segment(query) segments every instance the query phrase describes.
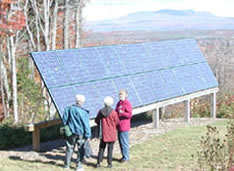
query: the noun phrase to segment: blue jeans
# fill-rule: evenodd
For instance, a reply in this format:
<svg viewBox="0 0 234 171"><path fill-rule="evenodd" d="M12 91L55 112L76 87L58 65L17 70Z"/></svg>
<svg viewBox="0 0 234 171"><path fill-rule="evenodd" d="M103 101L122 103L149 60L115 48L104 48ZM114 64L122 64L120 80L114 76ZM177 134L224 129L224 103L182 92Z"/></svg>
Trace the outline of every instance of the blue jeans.
<svg viewBox="0 0 234 171"><path fill-rule="evenodd" d="M78 145L77 160L77 168L82 168L82 164L84 157L84 145L85 139L82 138L84 137L80 137L78 136L73 134L72 136L67 138L66 141L66 152L65 167L69 168L70 166L71 158L76 144Z"/></svg>
<svg viewBox="0 0 234 171"><path fill-rule="evenodd" d="M127 131L123 132L118 132L118 137L120 145L120 147L122 155L122 159L125 160L129 160L129 132Z"/></svg>

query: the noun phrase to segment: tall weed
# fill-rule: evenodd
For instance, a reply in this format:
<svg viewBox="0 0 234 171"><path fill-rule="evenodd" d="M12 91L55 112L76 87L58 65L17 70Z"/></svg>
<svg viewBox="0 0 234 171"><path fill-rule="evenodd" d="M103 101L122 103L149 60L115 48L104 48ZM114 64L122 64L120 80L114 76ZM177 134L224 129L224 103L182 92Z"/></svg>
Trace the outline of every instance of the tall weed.
<svg viewBox="0 0 234 171"><path fill-rule="evenodd" d="M215 127L209 126L207 126L207 134L201 138L200 144L200 148L197 152L198 159L198 163L201 170L213 170L222 171L230 169L234 166L234 113L232 113L232 114L227 127L227 135L223 136L219 134L219 130Z"/></svg>

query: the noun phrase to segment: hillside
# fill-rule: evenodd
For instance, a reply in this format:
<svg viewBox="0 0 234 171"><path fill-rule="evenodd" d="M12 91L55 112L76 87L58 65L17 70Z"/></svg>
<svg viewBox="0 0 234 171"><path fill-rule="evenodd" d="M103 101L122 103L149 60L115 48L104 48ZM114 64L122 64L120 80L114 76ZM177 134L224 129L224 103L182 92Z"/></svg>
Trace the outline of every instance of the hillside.
<svg viewBox="0 0 234 171"><path fill-rule="evenodd" d="M103 32L124 31L171 31L204 30L211 30L226 29L230 29L228 30L234 29L234 18L226 17L219 17L207 12L199 12L191 10L173 10L167 9L169 10L164 10L145 12L144 11L140 12L132 13L126 16L114 19L104 20L99 21L87 22L85 28L94 32Z"/></svg>

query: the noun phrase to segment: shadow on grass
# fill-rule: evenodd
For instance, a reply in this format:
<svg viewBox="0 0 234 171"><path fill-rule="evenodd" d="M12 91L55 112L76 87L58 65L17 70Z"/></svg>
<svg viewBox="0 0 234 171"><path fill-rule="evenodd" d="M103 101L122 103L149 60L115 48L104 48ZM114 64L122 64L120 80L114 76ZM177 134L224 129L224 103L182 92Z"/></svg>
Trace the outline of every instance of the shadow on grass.
<svg viewBox="0 0 234 171"><path fill-rule="evenodd" d="M50 151L54 149L58 149L64 147L65 145L65 141L62 137L61 139L58 139L46 142L42 142L40 145L40 152L46 152ZM10 149L10 151L21 152L28 152L33 151L32 146L33 145L26 145L28 146L21 147Z"/></svg>
<svg viewBox="0 0 234 171"><path fill-rule="evenodd" d="M48 165L52 165L57 166L62 168L64 165L62 164L58 164L54 161L42 161L37 159L35 160L30 160L22 159L18 156L9 156L9 159L17 161L22 161L32 163L40 163Z"/></svg>
<svg viewBox="0 0 234 171"><path fill-rule="evenodd" d="M91 162L85 160L84 163L86 166L90 166L91 167L96 168L96 161L95 163ZM92 155L91 158L96 160L97 162L97 155ZM115 161L120 162L120 159L114 158L112 158L112 161ZM103 157L103 161L108 159L107 158L107 157Z"/></svg>
<svg viewBox="0 0 234 171"><path fill-rule="evenodd" d="M58 139L60 140L55 140L47 142L41 143L40 150L40 152L38 152L32 151L32 146L28 146L20 148L13 149L10 151L18 152L16 151L22 152L26 152L27 154L23 157L16 155L12 155L8 157L9 159L17 161L24 161L30 163L39 163L43 164L52 165L60 167L63 167L64 165L57 162L57 161L61 161L63 162L65 158L65 151L66 150L62 149L65 145L65 140L63 139ZM46 162L45 160L37 159L41 157L44 158L46 158ZM56 149L56 154L53 154L53 153L52 150L55 149ZM77 160L73 159L72 158L72 162L74 162ZM49 154L51 152L52 154ZM35 160L32 159L35 158ZM49 153L47 153L48 151Z"/></svg>
<svg viewBox="0 0 234 171"><path fill-rule="evenodd" d="M16 161L22 161L32 163L39 163L48 165L52 165L57 166L62 168L65 166L62 164L60 164L55 161L61 160L59 161L64 161L65 157L65 152L64 155L59 155L43 154L43 153L39 155L46 157L48 159L50 159L50 161L43 161L39 159L32 160L24 159L23 159L19 156L9 156L9 159ZM89 167L96 168L96 162L93 162L87 161L85 158L83 164ZM97 160L97 155L92 155L91 158ZM120 162L120 159L116 158L111 159L114 161ZM76 163L76 158L72 158L71 162ZM107 160L107 157L104 157L103 160ZM75 169L75 168L71 166L71 169Z"/></svg>

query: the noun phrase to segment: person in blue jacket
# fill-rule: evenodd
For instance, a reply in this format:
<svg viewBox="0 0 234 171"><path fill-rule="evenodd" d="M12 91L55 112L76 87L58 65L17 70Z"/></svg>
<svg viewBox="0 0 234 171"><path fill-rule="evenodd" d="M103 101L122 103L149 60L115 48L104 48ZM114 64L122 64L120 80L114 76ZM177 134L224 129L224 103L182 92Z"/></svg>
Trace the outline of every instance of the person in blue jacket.
<svg viewBox="0 0 234 171"><path fill-rule="evenodd" d="M66 107L62 119L64 125L68 125L72 133L72 135L68 137L66 137L66 153L65 164L64 168L70 168L70 164L72 155L76 144L78 145L77 164L77 171L81 171L85 170L82 167L82 162L84 158L84 145L85 141L89 141L91 137L91 131L89 123L89 114L88 116L89 111L83 108L82 105L84 104L85 100L85 96L81 95L76 95L76 104Z"/></svg>

